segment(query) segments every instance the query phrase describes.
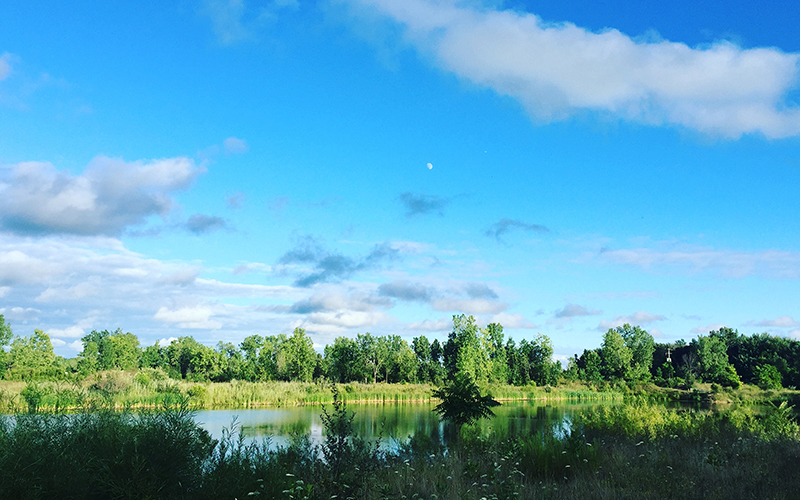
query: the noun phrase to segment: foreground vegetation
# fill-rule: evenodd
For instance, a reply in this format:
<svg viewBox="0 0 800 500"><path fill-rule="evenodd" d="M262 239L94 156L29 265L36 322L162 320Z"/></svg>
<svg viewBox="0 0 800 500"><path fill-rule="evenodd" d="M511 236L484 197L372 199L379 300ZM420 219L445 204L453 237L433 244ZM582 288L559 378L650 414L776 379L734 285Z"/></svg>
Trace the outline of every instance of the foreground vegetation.
<svg viewBox="0 0 800 500"><path fill-rule="evenodd" d="M745 409L721 412L694 412L644 404L605 406L586 411L573 421L569 433L559 427L526 436L482 435L477 427L464 426L460 439L454 439L453 428L444 437L417 435L387 450L354 435L351 414L337 397L322 415L327 434L322 444L314 444L306 435L295 435L288 447L273 450L268 443L247 443L234 427L216 442L194 422L186 406L137 413L96 410L74 415L28 414L0 419L0 498L40 499L159 498L233 499L253 496L288 499L352 498L357 499L562 499L575 498L686 499L795 498L800 485L798 426L786 405L771 406L762 414Z"/></svg>

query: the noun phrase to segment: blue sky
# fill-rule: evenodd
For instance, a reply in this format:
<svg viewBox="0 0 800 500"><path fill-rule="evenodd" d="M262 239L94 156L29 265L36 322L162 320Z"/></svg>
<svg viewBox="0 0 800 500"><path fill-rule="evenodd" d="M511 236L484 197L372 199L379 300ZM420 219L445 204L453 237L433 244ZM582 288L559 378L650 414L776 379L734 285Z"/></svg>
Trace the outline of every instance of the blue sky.
<svg viewBox="0 0 800 500"><path fill-rule="evenodd" d="M694 337L721 326L800 338L800 200L799 10L785 2L584 2L385 0L221 0L133 3L68 2L9 1L0 6L0 311L19 335L40 328L50 333L59 355L75 356L81 336L93 329L122 329L137 334L144 344L189 334L207 344L306 329L318 345L364 332L445 339L454 313L474 314L481 324L499 321L516 340L546 333L560 358L599 345L604 330L628 322L643 326L661 342Z"/></svg>

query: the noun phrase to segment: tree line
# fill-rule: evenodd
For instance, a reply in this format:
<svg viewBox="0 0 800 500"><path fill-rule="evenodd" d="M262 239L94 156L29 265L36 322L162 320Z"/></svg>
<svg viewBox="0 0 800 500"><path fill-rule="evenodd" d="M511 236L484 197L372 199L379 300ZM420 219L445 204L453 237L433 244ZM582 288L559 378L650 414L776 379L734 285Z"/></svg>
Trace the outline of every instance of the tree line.
<svg viewBox="0 0 800 500"><path fill-rule="evenodd" d="M306 331L298 327L292 333L269 336L250 335L239 344L220 342L213 348L199 342L190 336L181 337L164 346L158 344L142 347L136 335L118 330L93 331L81 338L82 350L77 357L68 359L55 355L50 337L38 328L29 336L16 336L0 314L0 377L9 380L63 379L87 376L105 370L162 369L172 378L202 381L311 381L323 378L342 383L350 382L427 383L440 385L462 372L477 383L556 385L560 380L579 380L591 384L654 382L659 385L674 387L690 387L697 382L709 382L737 388L744 382L771 389L800 386L800 341L765 334L746 336L728 328L721 328L689 342L656 343L646 330L628 324L606 331L601 346L570 357L566 371L554 360L552 341L543 334L517 342L504 336L502 324L492 323L483 328L477 326L474 317L461 314L453 317L453 328L446 341L428 340L423 334L409 342L397 335L377 336L368 333L358 334L355 338L339 337L318 353Z"/></svg>

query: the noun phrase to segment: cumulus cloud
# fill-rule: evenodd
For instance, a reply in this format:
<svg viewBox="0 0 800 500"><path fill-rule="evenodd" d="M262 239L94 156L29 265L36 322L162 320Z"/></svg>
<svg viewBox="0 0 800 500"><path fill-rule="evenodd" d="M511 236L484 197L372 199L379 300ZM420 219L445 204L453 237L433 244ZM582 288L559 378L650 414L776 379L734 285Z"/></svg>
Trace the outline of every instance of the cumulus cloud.
<svg viewBox="0 0 800 500"><path fill-rule="evenodd" d="M639 311L631 315L625 315L617 316L612 320L601 320L597 328L601 331L605 331L628 324L635 326L647 325L652 323L665 320L665 316L648 313L643 311Z"/></svg>
<svg viewBox="0 0 800 500"><path fill-rule="evenodd" d="M147 161L129 162L100 156L91 161L83 175L74 176L67 172L59 171L50 163L29 162L17 164L0 181L0 227L18 234L35 235L64 233L82 235L119 235L129 226L143 224L148 217L155 215L165 216L174 206L170 193L187 188L202 171L192 160L184 157Z"/></svg>
<svg viewBox="0 0 800 500"><path fill-rule="evenodd" d="M576 304L567 304L565 307L557 311L554 316L556 318L569 318L581 316L585 316L596 315L601 314L601 311L594 309L589 308Z"/></svg>
<svg viewBox="0 0 800 500"><path fill-rule="evenodd" d="M95 313L77 322L77 324L69 326L63 329L50 328L46 332L53 338L80 338L86 335L86 331L92 328L97 320L96 312ZM67 345L65 343L61 345Z"/></svg>
<svg viewBox="0 0 800 500"><path fill-rule="evenodd" d="M516 220L501 218L499 221L491 225L490 228L485 231L485 236L493 237L498 241L502 241L502 236L513 230L520 230L528 232L548 233L550 231L547 227L536 224L532 224Z"/></svg>
<svg viewBox="0 0 800 500"><path fill-rule="evenodd" d="M3 315L6 321L26 321L36 319L42 312L38 309L28 307L22 308L24 307L6 307L0 308L0 315Z"/></svg>
<svg viewBox="0 0 800 500"><path fill-rule="evenodd" d="M702 47L690 47L685 44L655 39L637 39L613 29L594 32L569 23L550 24L534 14L495 8L495 4L426 0L342 0L356 19L373 24L376 18L387 19L399 26L403 39L440 67L472 82L518 100L537 121L559 120L584 111L652 124L678 125L709 134L735 138L747 133L759 132L772 139L800 134L800 109L786 101L787 94L797 85L799 55L774 48L744 49L725 41Z"/></svg>
<svg viewBox="0 0 800 500"><path fill-rule="evenodd" d="M155 320L177 325L180 329L219 329L223 326L221 322L212 318L214 311L209 305L196 305L198 306L183 307L175 309L170 309L166 307L160 307L153 317Z"/></svg>
<svg viewBox="0 0 800 500"><path fill-rule="evenodd" d="M469 282L464 284L464 290L468 297L472 299L497 299L498 297L497 293L484 283Z"/></svg>
<svg viewBox="0 0 800 500"><path fill-rule="evenodd" d="M796 320L789 316L782 316L771 320L765 319L761 321L749 321L744 324L750 326L773 327L782 327L780 328L796 327L800 326L800 322Z"/></svg>
<svg viewBox="0 0 800 500"><path fill-rule="evenodd" d="M377 288L380 295L387 297L395 298L403 301L412 302L421 302L426 303L431 300L435 292L433 288L419 283L415 283L403 280L399 280L382 284Z"/></svg>
<svg viewBox="0 0 800 500"><path fill-rule="evenodd" d="M210 216L202 214L192 214L186 222L186 229L194 234L198 235L210 232L216 230L229 228L227 222L222 218L215 216Z"/></svg>
<svg viewBox="0 0 800 500"><path fill-rule="evenodd" d="M319 241L311 237L305 237L299 241L295 248L285 253L279 260L279 264L311 264L312 271L297 278L295 282L295 286L308 287L315 284L345 279L357 272L378 268L384 263L399 259L399 251L391 242L386 242L376 245L369 254L360 258L349 257L341 254L325 250Z"/></svg>
<svg viewBox="0 0 800 500"><path fill-rule="evenodd" d="M422 321L411 323L408 327L408 329L413 330L436 332L447 331L452 329L453 324L452 319L445 318L441 318L436 320L432 320L426 319Z"/></svg>
<svg viewBox="0 0 800 500"><path fill-rule="evenodd" d="M498 323L505 328L514 329L535 329L539 326L526 319L523 315L516 313L511 314L503 312L495 315L490 318L489 323Z"/></svg>
<svg viewBox="0 0 800 500"><path fill-rule="evenodd" d="M399 199L405 208L406 212L406 216L410 218L419 215L425 215L433 213L443 216L445 207L450 203L449 199L433 195L429 195L422 193L417 193L405 192L400 195Z"/></svg>
<svg viewBox="0 0 800 500"><path fill-rule="evenodd" d="M224 140L223 145L226 154L242 154L248 152L249 148L245 140L234 137L230 137Z"/></svg>
<svg viewBox="0 0 800 500"><path fill-rule="evenodd" d="M726 277L733 277L737 278L754 275L783 279L800 279L800 252L773 250L766 250L754 252L740 252L728 250L716 250L705 248L677 248L669 250L658 250L647 248L625 249L612 249L604 248L597 256L601 261L636 266L646 270L667 270L671 272L677 270L689 273L706 271L716 273Z"/></svg>

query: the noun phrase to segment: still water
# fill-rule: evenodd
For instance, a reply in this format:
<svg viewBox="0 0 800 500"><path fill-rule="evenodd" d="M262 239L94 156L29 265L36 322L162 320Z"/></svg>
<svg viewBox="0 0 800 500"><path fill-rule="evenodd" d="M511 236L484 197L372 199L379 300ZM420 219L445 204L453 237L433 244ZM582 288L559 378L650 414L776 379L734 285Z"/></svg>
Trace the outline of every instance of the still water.
<svg viewBox="0 0 800 500"><path fill-rule="evenodd" d="M195 419L216 439L222 436L223 428L230 428L235 424L249 440L261 440L268 437L272 448L287 445L292 434L310 434L312 441L321 442L324 428L320 416L321 406L302 406L298 407L265 409L215 410L197 412ZM402 441L420 432L436 440L442 439L444 428L433 409L434 404L410 403L406 404L368 404L348 405L348 410L355 412L353 423L356 432L360 437L370 440L380 439L383 444L391 443L393 439ZM481 433L495 433L503 438L530 434L546 429L554 428L558 431L568 428L570 416L576 412L603 403L581 404L546 404L542 402L529 401L525 402L508 402L494 409L496 418L481 421L479 425Z"/></svg>

